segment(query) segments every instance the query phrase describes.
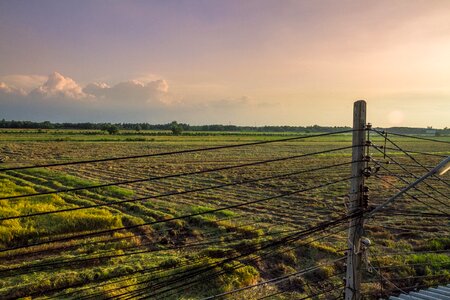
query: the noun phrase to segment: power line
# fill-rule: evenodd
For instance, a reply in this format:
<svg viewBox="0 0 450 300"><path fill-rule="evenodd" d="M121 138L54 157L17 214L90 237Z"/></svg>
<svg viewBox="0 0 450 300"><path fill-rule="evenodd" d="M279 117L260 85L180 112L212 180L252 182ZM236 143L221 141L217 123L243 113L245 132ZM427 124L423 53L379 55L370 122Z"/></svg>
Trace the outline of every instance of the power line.
<svg viewBox="0 0 450 300"><path fill-rule="evenodd" d="M40 250L29 252L25 252L21 255L36 255L36 254L52 252L56 250L68 250L75 247L83 247L95 245L101 243L110 243L126 239L129 239L139 237L147 237L147 234L140 234L138 235L134 234L132 235L124 236L106 239L104 240L97 240L80 244L79 243L72 245L60 245L60 247ZM235 216L224 218L220 218L215 220L211 220L212 223L215 223L223 221L233 220L246 217L248 217L244 215ZM161 233L172 230L172 228L165 228L153 231L152 233ZM14 256L20 255L22 254L13 254L7 257L10 258ZM241 226L236 226L232 228L234 229Z"/></svg>
<svg viewBox="0 0 450 300"><path fill-rule="evenodd" d="M416 187L412 187L418 192L419 192L428 197L428 198L425 199L431 199L443 206L450 208L450 205L445 203L442 201L431 195ZM395 188L400 190L400 188L396 186L392 183L384 179L384 178L377 174L373 175L378 179ZM429 206L432 207L418 198L416 198L418 197L407 192L405 192L405 195L407 195L417 201L425 205L425 206ZM411 183L399 177L395 174L391 172L389 172L389 176L398 178L399 179L403 182L407 184ZM439 211L444 212L442 211L438 209Z"/></svg>
<svg viewBox="0 0 450 300"><path fill-rule="evenodd" d="M31 254L35 255L41 253L46 253L50 251L53 251L62 249L66 250L70 248L81 246L86 247L84 246L94 245L100 243L113 242L125 239L140 237L146 237L146 234L134 235L136 234L122 237L117 237L112 239L102 240L98 240L86 243L73 245L63 245L58 248L54 248L35 251L31 252L26 252L22 255L31 255ZM215 220L211 220L212 223L216 223L218 222L238 219L243 218L248 218L251 216L242 215L238 215L240 216L236 216L224 218L220 218ZM235 230L240 227L249 225L256 224L256 222L251 222L249 223L239 224L239 226L235 226L230 229ZM167 231L172 230L171 228L166 228L158 230L152 232L155 233L159 233Z"/></svg>
<svg viewBox="0 0 450 300"><path fill-rule="evenodd" d="M450 217L450 215L449 214L429 213L425 213L418 211L411 211L405 210L399 211L395 211L389 210L391 211L385 211L384 213L389 215L393 215L412 216L422 217L435 218L440 218L449 219Z"/></svg>
<svg viewBox="0 0 450 300"><path fill-rule="evenodd" d="M429 173L430 169L426 167L415 158L395 143L389 138L386 136L384 136L382 135L384 138L406 155L412 160L419 165L425 170ZM450 184L444 181L441 181L448 186L450 186ZM381 135L379 132L375 130L374 131ZM444 158L447 158L449 156L444 156ZM440 180L442 178L436 177L437 178Z"/></svg>
<svg viewBox="0 0 450 300"><path fill-rule="evenodd" d="M445 249L447 250L433 250L419 251L401 252L397 252L378 254L371 254L371 256L377 257L396 256L418 255L421 254L433 254L450 253L450 249Z"/></svg>
<svg viewBox="0 0 450 300"><path fill-rule="evenodd" d="M253 166L275 162L277 162L305 157L322 154L353 148L353 146L348 146L337 148L298 155L267 160L224 167L217 168L197 171L166 175L153 177L122 181L88 186L63 189L51 191L18 195L6 196L0 197L0 200L7 200L28 197L39 196L62 193L72 192L76 191L93 189L135 183L155 181L163 179L176 178L186 176L196 175L227 170L246 167Z"/></svg>
<svg viewBox="0 0 450 300"><path fill-rule="evenodd" d="M433 231L421 229L413 229L400 227L389 225L390 226L376 225L378 226L387 229L393 234L398 235L402 235L406 233L410 234L411 233L417 232L423 235L420 236L430 235L435 238L439 238L443 235L436 234L438 233L434 230ZM448 233L447 225L446 224L444 228L438 228L443 231ZM401 231L401 233L393 232L394 231ZM434 225L434 226L435 228L440 226Z"/></svg>
<svg viewBox="0 0 450 300"><path fill-rule="evenodd" d="M347 162L323 167L298 171L285 174L276 175L262 178L259 178L223 184L208 187L169 193L156 195L152 196L133 199L123 200L100 204L95 204L87 206L68 208L59 210L40 212L33 213L25 215L20 215L1 218L0 217L0 221L11 220L15 219L39 216L52 214L57 213L68 212L93 208L114 206L115 205L125 203L136 202L153 199L157 199L171 196L188 194L189 193L193 193L217 189L225 187L233 186L251 183L261 181L274 179L298 175L304 173L313 172L340 166L350 164L353 162Z"/></svg>
<svg viewBox="0 0 450 300"><path fill-rule="evenodd" d="M403 227L395 226L399 224L394 224L391 222L387 222L385 223L389 226L380 225L376 225L387 229L391 229L405 231L410 232L414 231L418 231L424 233L436 234L438 230L439 231L448 231L448 227L447 224L435 224L437 223L429 224L420 224L416 227L414 228L404 226L406 225L401 226ZM445 223L447 222L442 222Z"/></svg>
<svg viewBox="0 0 450 300"><path fill-rule="evenodd" d="M154 283L156 284L150 287L153 288L150 295L149 295L146 287L137 291L129 292L117 296L148 298L152 296L161 296L177 289L184 289L187 287L200 281L195 277L207 275L212 266L210 265L205 269L189 270L174 274L174 277L184 273L186 275L165 281ZM161 220L153 222L125 227L106 230L80 235L76 235L71 237L63 238L62 241L76 239L78 238L95 236L99 234L115 232L119 230L130 229L142 226L151 225L164 222L169 222L175 220L196 216L208 213L212 213L226 209L241 207L251 204L278 198L323 187L350 179L353 177L349 177L341 180L330 182L324 185L320 185L315 187L304 190L299 190L282 194L267 198L260 199L248 202L236 204L225 207L214 209L204 212L181 216L175 217L165 220ZM132 183L160 179L157 177L150 177L152 178L138 179L128 181L124 181L113 183L107 183L102 185L83 187L77 187L69 189L52 191L47 193L52 194L66 192L117 185L122 184L128 184ZM165 195L165 196L169 196L166 194L149 197L119 201L105 204L86 207L81 207L73 208L73 210L84 209L101 206L116 205L125 202L146 200ZM225 184L224 186L243 184L263 180L278 178L287 176L289 174L283 174L274 176L243 181ZM0 250L0 252L31 247L39 245L61 241L61 239L41 242L35 244L20 246L17 248L6 249ZM165 178L172 178L172 176L181 176L192 175L216 171L218 169L207 170L173 175L159 176ZM398 213L413 213L430 216L431 217L441 217L443 214L435 214L420 212L415 212L403 210ZM311 170L303 170L299 172L309 172L349 164L348 162L340 164L323 167ZM292 238L283 241L280 245L286 244L290 242L298 241L299 237L294 235L287 235ZM165 155L181 153L187 153L185 151L202 151L199 149L193 149L180 152L167 152L161 155ZM122 157L100 160L102 161L138 158L140 157L133 156L128 158ZM53 211L38 213L36 215L43 215L65 211L67 210L59 210L57 211ZM34 215L23 215L21 216L6 217L15 219L36 216ZM270 283L274 280L281 280L284 278L277 278L255 285L257 286ZM240 167L244 165L238 165L219 168L219 170ZM233 262L238 259L252 255L262 249L258 249L251 254L250 254L231 260ZM66 164L73 164L95 162L99 161L82 161L80 162L70 162ZM190 280L190 283L182 282L180 285L178 282L192 277L196 280ZM46 167L50 165L44 165L40 166L18 167L26 169L38 167ZM198 243L195 245L203 245L216 242L215 240L202 243ZM244 166L258 164L267 163L267 161L261 162L246 164ZM335 151L351 148L353 147L346 147L326 151ZM233 145L230 147L235 147L249 145L254 143L247 143L249 144ZM142 253L139 251L127 253L127 255L132 255ZM200 190L195 190L180 192L183 193L190 193L197 192ZM88 259L106 259L109 257L94 257ZM25 197L34 195L18 195L17 198ZM242 288L235 292L239 292L240 290L252 288L252 286ZM204 151L208 151L217 147L211 148L204 148ZM277 142L275 141L257 142L256 144L270 142ZM49 166L65 165L64 163L59 164L54 164ZM318 295L334 291L335 290L326 291ZM218 188L217 186L205 188L208 189ZM301 157L307 155L313 155L312 153L301 155ZM321 231L313 231L316 232L321 232L325 230L322 227ZM168 250L173 250L171 249L161 249L161 251ZM152 156L157 156L157 154L148 154ZM190 245L188 244L179 247L185 247ZM227 146L220 146L219 149L223 149L220 147L229 147ZM42 195L42 193L36 193L36 195ZM314 233L309 232L307 236ZM0 171L5 171L5 169L0 169ZM310 297L318 296L316 295L311 295ZM428 168L422 165L421 165L423 168ZM332 228L332 226L328 226L327 228ZM288 140L295 138L283 139ZM230 262L229 258L225 259ZM288 158L280 158L283 160ZM177 286L170 287L175 284ZM4 200L1 197L0 200ZM1 221L6 219L0 219ZM151 280L155 280L153 277ZM293 172L297 174L298 172ZM422 193L427 194L422 191ZM79 261L74 263L79 263ZM238 263L242 265L239 261ZM143 284L142 282L138 284ZM123 289L124 287L119 288Z"/></svg>
<svg viewBox="0 0 450 300"><path fill-rule="evenodd" d="M344 289L344 287L334 287L333 285L333 288L326 290L319 292L321 293L315 293L317 294L310 295L306 297L301 298L298 300L303 300L312 298L326 294L331 292L336 291L340 289Z"/></svg>
<svg viewBox="0 0 450 300"><path fill-rule="evenodd" d="M349 229L347 227L343 229L339 229L338 231L332 231L332 232L318 238L316 238L305 243L302 243L299 245L294 246L287 249L283 249L283 251L292 251L302 246L305 246L312 243L323 239L335 234L344 230L345 230ZM257 259L257 260L261 260L264 256L269 256L275 252L275 248L270 251L260 255ZM108 293L125 288L126 287L118 287L116 288L107 290L104 292L108 292ZM86 288L89 289L105 285L108 285L108 283L103 283L105 284L95 285L97 286ZM252 260L255 264L256 263L256 259L251 259L251 261L247 261L249 264ZM114 283L116 283L124 280L120 280L118 281L114 281ZM96 294L93 294L92 297L96 298ZM141 275L138 277L147 276L145 275ZM335 226L333 227L338 227L343 225L337 225L339 226ZM330 229L325 229L322 231L326 231ZM138 283L134 285L139 285L139 283ZM72 294L76 292L73 292L69 294ZM67 293L63 294L67 296Z"/></svg>
<svg viewBox="0 0 450 300"><path fill-rule="evenodd" d="M345 221L351 218L353 218L361 214L361 212L357 212L353 214L345 216L341 218L319 224L319 225L305 230L300 232L297 236L293 235L288 237L286 237L284 241L279 241L273 244L258 248L261 250L269 247L273 247L275 245L281 245L293 242L303 237L303 238L316 232L323 230L327 227L333 226ZM222 264L242 257L243 256L247 256L253 253L252 251L248 254L242 254L235 257L222 262ZM174 278L175 282L180 280L185 279L185 277L189 278L195 275L198 275L198 272L193 274L191 273L181 278L175 279ZM153 293L147 297L159 295L168 291L172 290L174 288L170 288L162 291L157 294ZM180 287L191 284L193 283L183 283ZM167 282L163 285L160 284L160 288L167 286ZM155 286L150 287L155 291ZM116 296L117 297L123 296L123 294ZM147 288L143 288L139 290L146 290L145 289ZM133 293L140 292L138 291L131 292ZM140 284L147 283L145 282L141 282ZM192 281L196 283L196 280ZM210 278L211 276L207 277ZM172 282L173 280L169 281Z"/></svg>
<svg viewBox="0 0 450 300"><path fill-rule="evenodd" d="M450 142L448 141L439 140L423 137L411 135L397 133L389 131L384 130L380 132L383 133L381 134L387 133L391 135L393 135L410 138L421 140L436 142L441 143L450 144ZM376 131L375 129L374 131Z"/></svg>
<svg viewBox="0 0 450 300"><path fill-rule="evenodd" d="M183 271L176 274L170 274L170 279L163 283L158 283L151 287L154 292L171 284L176 283L181 280L192 278L212 270L217 267L222 266L227 263L232 262L237 259L245 257L263 249L283 244L297 234L292 234L276 241L271 242L263 246L258 247L258 249L254 250L246 251L232 257L226 258L218 262L210 264L206 266L202 266L196 269ZM134 299L138 299L137 296L141 295L146 292L146 287L135 290L131 292L126 292L109 298L114 298L121 297L128 294L133 296ZM141 282L137 284L130 285L119 288L122 289L136 285L141 285L155 280L153 277L152 279ZM176 288L178 288L196 281L194 278L194 281L182 282L184 283ZM174 288L170 288L159 292L159 294L172 290ZM208 279L211 279L212 275L209 275ZM178 277L174 277L181 274L183 274Z"/></svg>
<svg viewBox="0 0 450 300"><path fill-rule="evenodd" d="M421 200L407 192L404 192L404 195L406 195L410 197L416 201L424 205L429 208L431 208L440 212L444 215L448 216L449 214L446 212L427 203ZM375 174L375 177L380 180L393 187L401 191L402 191L402 189L395 186L395 185L379 176Z"/></svg>
<svg viewBox="0 0 450 300"><path fill-rule="evenodd" d="M373 270L380 276L380 278L384 279L385 281L389 283L393 286L398 290L403 293L407 293L404 291L395 284L393 283L382 274L378 268L378 270L372 267L374 266L369 262L370 263L368 263Z"/></svg>
<svg viewBox="0 0 450 300"><path fill-rule="evenodd" d="M314 240L307 243L308 244L309 244L313 242L314 242ZM270 255L270 253L266 254L263 255L265 256ZM292 247L294 248L290 250L292 250L298 247L297 245L297 247ZM324 237L317 239L316 240L322 239ZM302 246L306 244L304 244L299 245ZM353 217L354 217L357 215L355 214ZM273 251L274 250L270 251L273 252ZM324 230L323 228L322 230ZM327 236L329 236L328 234ZM288 251L290 251L289 249ZM201 280L200 278L199 280ZM254 259L253 260L254 262Z"/></svg>
<svg viewBox="0 0 450 300"><path fill-rule="evenodd" d="M267 144L271 143L282 142L305 139L347 133L355 131L351 128L350 130L346 130L327 133L312 135L295 137L273 140L255 142L232 145L216 146L214 147L191 149L157 153L156 153L128 156L117 157L76 161L60 163L53 163L37 165L28 166L24 166L4 168L0 169L0 172L16 170L20 170L37 168L50 167L73 165L111 161L124 160L142 158L154 157L172 155L179 154L200 152L234 148L241 147Z"/></svg>
<svg viewBox="0 0 450 300"><path fill-rule="evenodd" d="M206 278L202 277L197 279L190 282L186 284L184 283L179 285L175 287L166 289L159 292L148 295L146 295L146 287L139 289L136 294L136 291L129 293L125 293L130 295L122 300L131 299L145 299L149 297L156 297L176 289L182 288L185 289L189 286L201 282ZM224 274L230 271L228 267L226 271L222 270L212 274L205 274L210 280L211 276L216 277ZM235 270L245 266L244 264L238 263L238 265L233 266L232 269ZM170 294L165 297L167 297L182 293L180 290L175 290L177 291ZM168 284L166 283L162 284L156 285L157 289L159 289L166 286ZM192 276L186 276L175 281L180 281ZM261 260L257 258L250 260L255 262ZM141 298L136 298L134 297L141 295ZM155 286L152 286L148 288L155 288Z"/></svg>
<svg viewBox="0 0 450 300"><path fill-rule="evenodd" d="M335 232L331 233L334 234L334 233ZM324 238L323 236L322 238ZM311 242L313 242L312 240ZM329 235L329 234L328 233L328 235ZM320 239L321 239L321 238L320 237Z"/></svg>
<svg viewBox="0 0 450 300"><path fill-rule="evenodd" d="M399 176L383 166L383 165L379 163L375 160L371 160L377 165L386 171L387 171L390 176L393 176L399 179L403 182L407 184L411 184L409 182L400 176ZM450 208L450 205L447 204L438 199L431 195L425 192L419 188L415 186L413 188L444 206ZM447 195L443 194L435 189L434 187L425 182L426 185L434 191L447 198L449 198ZM374 174L377 178L381 179L380 175ZM411 175L414 176L416 180L418 177ZM414 196L416 200L421 201L419 200ZM408 193L404 193L407 194L408 196Z"/></svg>
<svg viewBox="0 0 450 300"><path fill-rule="evenodd" d="M132 246L123 248L110 250L100 253L102 255L80 259L76 259L62 260L28 266L22 266L6 269L0 269L2 273L6 272L23 271L38 269L43 269L51 267L85 263L93 261L109 259L134 255L148 253L168 251L215 244L216 245L227 242L235 242L251 240L257 238L274 236L290 232L299 231L296 229L269 233L255 237L246 238L238 236L227 239L223 237L237 233L233 232L223 235L221 235L219 239L213 240L209 240L197 243L192 243L177 245L160 249L148 249L135 251L131 252L108 255L103 255L110 252L116 252L119 250L124 250L136 248L136 246ZM143 246L154 245L154 241L138 245L141 247ZM251 231L254 232L259 229L255 229Z"/></svg>
<svg viewBox="0 0 450 300"><path fill-rule="evenodd" d="M183 219L206 214L209 214L221 211L245 206L263 202L280 198L300 193L317 189L328 186L345 181L349 180L352 178L350 177L343 179L311 187L289 192L280 194L273 196L255 200L227 206L222 207L205 211L192 214L179 216L157 221L148 222L141 224L121 227L78 235L46 241L39 242L32 244L20 246L16 246L4 249L0 249L0 253L3 252L36 246L50 243L67 241L74 239L90 237L99 235L104 234L116 232L121 230L137 228L142 226L151 225L168 222L175 220Z"/></svg>
<svg viewBox="0 0 450 300"><path fill-rule="evenodd" d="M320 282L328 281L332 278L345 274L345 272L340 272L333 275L327 277L320 281L316 281L315 283ZM258 298L258 300L262 299L266 299L271 297L275 295L277 295L281 293L285 293L282 291L277 291L277 292ZM318 295L316 295L311 295L307 297L314 297ZM326 292L330 292L335 290L337 289L334 289L332 290ZM346 257L342 258L345 259L345 258ZM277 283L279 283L278 280ZM304 299L306 299L305 298L301 298ZM293 276L295 276L294 274ZM304 286L303 284L302 286Z"/></svg>
<svg viewBox="0 0 450 300"><path fill-rule="evenodd" d="M395 160L390 156L386 154L383 154L387 157L394 163L410 175L416 179L420 178L417 176L406 168L400 163ZM449 196L439 191L434 187L426 182L423 182L425 185L442 196L448 198L449 198ZM377 164L377 165L385 170L394 174L394 173L385 167L380 163L373 159L371 160ZM440 178L438 177L434 177L434 179L440 182L442 182L448 185L448 183ZM377 151L382 152L377 146L373 145L373 146ZM409 184L410 183L406 181L400 177L397 177L400 179L405 182ZM423 168L424 168L428 171L430 170L429 169L421 166ZM416 187L413 187L417 190L420 190ZM399 176L395 174L394 176Z"/></svg>
<svg viewBox="0 0 450 300"><path fill-rule="evenodd" d="M341 257L341 258L334 260L331 262L326 264L322 264L311 266L305 269L292 273L286 275L271 279L251 285L236 289L204 298L201 300L207 300L219 298L228 295L243 291L249 289L270 283L279 283L288 279L294 276L298 276L303 275L316 270L322 267L331 265L339 261L346 259L346 257Z"/></svg>
<svg viewBox="0 0 450 300"><path fill-rule="evenodd" d="M417 176L413 175L404 174L400 175L397 174L396 178L397 177L405 179L406 178L411 179L417 179ZM378 172L377 173L378 175L385 176L390 176L392 175L388 173ZM439 181L441 181L436 178L427 178L427 181L435 181L433 182ZM442 179L445 180L443 181L450 182L449 180ZM406 165L402 163L403 167L404 166ZM380 162L379 162L380 164L382 163Z"/></svg>
<svg viewBox="0 0 450 300"><path fill-rule="evenodd" d="M282 251L292 251L296 249L301 246L305 246L319 240L321 240L337 233L343 231L341 228L340 230L329 233L324 236L317 238L307 242L308 243L303 243L299 245L292 247L290 249L286 249ZM261 257L268 256L274 252L274 250L269 251L271 252L265 253L259 256L259 260L263 258ZM106 290L106 292L111 292L115 290L119 290L123 288L122 287L118 287L111 290ZM98 287L104 285L108 285L108 283L104 283L106 284L102 284L94 287ZM123 281L119 279L119 283L121 281ZM116 282L115 280L114 283L118 282L117 280ZM335 226L337 227L341 226L340 224L339 226ZM343 229L346 230L348 229L346 228ZM95 294L92 296L95 297ZM66 295L68 294L64 294L64 296ZM327 229L323 230L326 231ZM145 276L147 275L142 275Z"/></svg>
<svg viewBox="0 0 450 300"><path fill-rule="evenodd" d="M445 273L443 274L425 275L414 276L400 277L393 277L395 278L390 277L389 280L390 281L398 281L416 279L427 279L441 277L446 277L450 278L450 274L445 274ZM366 281L364 282L369 283L375 282L377 281Z"/></svg>
<svg viewBox="0 0 450 300"><path fill-rule="evenodd" d="M183 280L185 277L190 278L192 274L188 274L188 275L177 280L175 281ZM199 280L195 280L190 282L189 285L191 285L195 283L200 280L202 279L200 278ZM216 275L217 276L223 273L223 271L219 271L221 272L217 272ZM163 285L160 284L161 288L167 286L167 283ZM237 267L236 267L233 269L240 268L240 266L239 266ZM291 240L294 241L298 239L298 238ZM165 292L166 291L162 291L160 294ZM280 245L284 244L286 243L280 243ZM209 278L212 276L210 275L207 277ZM155 288L154 286L151 288ZM183 286L186 284L181 285ZM305 230L304 232L306 232ZM245 256L247 256L246 254ZM254 260L253 258L252 260ZM144 289L145 291L145 288Z"/></svg>
<svg viewBox="0 0 450 300"><path fill-rule="evenodd" d="M110 242L137 237L142 236L146 236L146 234L141 234L143 235L131 235L123 237L119 237L112 239L104 240L100 240L82 244L81 246L85 246L100 243ZM78 246L80 246L79 244L70 246L66 245L63 245L58 248L54 248L35 251L31 252L31 254L37 254L39 253L51 251L58 250L61 248L65 250ZM236 216L225 218L221 218L216 220L210 221L215 223L217 222L230 220L240 218L247 217L242 215L243 216ZM172 229L163 229L155 231L154 230L155 233L160 232L171 230ZM30 252L26 252L22 255L30 255ZM242 223L240 226L234 227L233 228L241 227Z"/></svg>
<svg viewBox="0 0 450 300"><path fill-rule="evenodd" d="M398 148L391 147L387 146L380 146L380 148L383 148L387 150L398 151L400 150L401 151L396 153L398 154L403 153L414 154L418 154L428 156L443 158L447 157L447 155L441 154L432 153L428 152L412 150L407 150L403 149L401 150Z"/></svg>
<svg viewBox="0 0 450 300"><path fill-rule="evenodd" d="M285 291L276 291L276 292L266 295L262 297L257 298L257 300L260 300L272 298L273 296L280 295L285 293Z"/></svg>
<svg viewBox="0 0 450 300"><path fill-rule="evenodd" d="M386 269L397 268L406 267L425 266L434 266L438 267L445 266L450 266L450 262L436 263L432 262L429 262L425 263L406 263L390 265L379 266L377 267L372 267L372 269Z"/></svg>

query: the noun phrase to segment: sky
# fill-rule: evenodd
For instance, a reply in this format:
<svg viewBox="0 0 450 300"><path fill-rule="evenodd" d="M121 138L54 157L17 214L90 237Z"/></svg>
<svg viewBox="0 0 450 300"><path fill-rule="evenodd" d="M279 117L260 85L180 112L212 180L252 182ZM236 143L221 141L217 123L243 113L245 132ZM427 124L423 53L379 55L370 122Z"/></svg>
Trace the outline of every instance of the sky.
<svg viewBox="0 0 450 300"><path fill-rule="evenodd" d="M450 125L450 0L365 0L359 1L335 0L204 0L177 1L59 0L0 0L0 119L66 122L135 122L166 123L174 120L194 124L279 125L352 125L352 103L360 98L367 101L368 121L375 126L386 127L399 126L444 128Z"/></svg>

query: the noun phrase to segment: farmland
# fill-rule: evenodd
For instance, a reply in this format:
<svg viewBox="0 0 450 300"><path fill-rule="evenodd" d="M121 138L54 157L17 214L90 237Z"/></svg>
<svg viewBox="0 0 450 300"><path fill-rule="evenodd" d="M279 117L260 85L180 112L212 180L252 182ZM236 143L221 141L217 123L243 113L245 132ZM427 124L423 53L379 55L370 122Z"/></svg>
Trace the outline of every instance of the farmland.
<svg viewBox="0 0 450 300"><path fill-rule="evenodd" d="M342 275L348 222L278 244L273 243L292 234L341 217L347 213L351 155L351 133L230 148L110 161L0 172L1 198L39 193L43 195L0 200L0 254L0 298L127 299L143 297L163 299L200 299L297 272L315 265L323 264L312 272L273 284L266 284L224 296L239 299L256 299L269 295L274 299L298 299L316 294L321 298L331 299L342 294ZM422 191L413 191L380 215L366 222L366 236L371 240L363 287L372 298L396 292L395 286L402 288L448 282L450 277L448 218L442 217L443 212L448 214L449 176L433 178L420 185ZM16 130L0 131L0 155L2 168L180 151L290 138L302 134L282 133L208 133L174 136L167 132L136 133L131 131L111 136L99 131L67 130ZM366 180L370 191L369 206L379 205L416 176L427 172L412 159L389 142L384 149L385 139L371 132L373 167L379 166L378 172ZM390 136L401 148L426 154L411 152L411 156L426 167L432 167L450 152L449 144ZM135 180L139 182L51 194L45 192L110 183ZM442 141L450 141L450 137L434 137ZM96 230L108 233L94 236Z"/></svg>

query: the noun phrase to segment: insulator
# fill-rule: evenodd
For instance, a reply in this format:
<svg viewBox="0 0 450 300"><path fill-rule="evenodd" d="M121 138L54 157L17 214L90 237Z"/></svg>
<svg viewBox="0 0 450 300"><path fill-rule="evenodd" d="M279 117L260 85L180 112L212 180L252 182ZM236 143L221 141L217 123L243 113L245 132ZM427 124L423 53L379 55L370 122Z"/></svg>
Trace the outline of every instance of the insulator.
<svg viewBox="0 0 450 300"><path fill-rule="evenodd" d="M366 248L370 247L372 243L371 244L371 240L365 237L363 237L362 239L361 237L360 243L366 247Z"/></svg>
<svg viewBox="0 0 450 300"><path fill-rule="evenodd" d="M371 171L371 167L367 167L363 169L362 174L366 177L370 177L372 173Z"/></svg>

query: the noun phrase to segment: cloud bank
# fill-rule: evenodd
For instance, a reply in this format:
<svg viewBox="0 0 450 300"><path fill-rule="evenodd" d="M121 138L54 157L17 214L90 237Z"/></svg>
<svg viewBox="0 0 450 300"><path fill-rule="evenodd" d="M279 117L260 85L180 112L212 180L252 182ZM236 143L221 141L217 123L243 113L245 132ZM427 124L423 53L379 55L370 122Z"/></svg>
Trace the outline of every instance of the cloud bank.
<svg viewBox="0 0 450 300"><path fill-rule="evenodd" d="M139 80L132 80L120 82L113 85L103 82L95 82L82 86L73 79L56 72L46 77L38 76L17 75L0 77L0 94L0 118L6 119L66 122L166 122L173 120L179 120L193 123L218 122L235 122L242 114L242 108L255 106L254 101L248 97L227 98L208 101L199 101L174 96L170 93L168 82L163 79L153 79L146 82ZM31 87L32 82L36 85Z"/></svg>

